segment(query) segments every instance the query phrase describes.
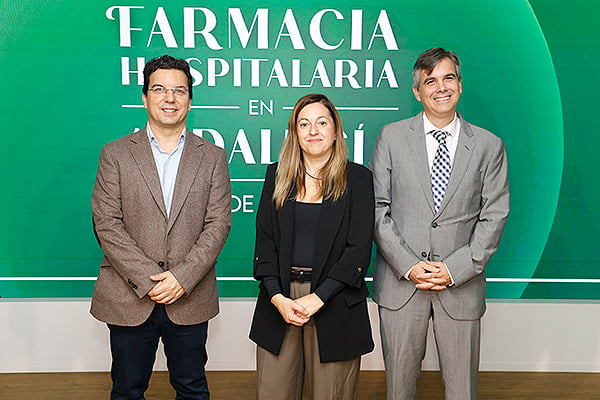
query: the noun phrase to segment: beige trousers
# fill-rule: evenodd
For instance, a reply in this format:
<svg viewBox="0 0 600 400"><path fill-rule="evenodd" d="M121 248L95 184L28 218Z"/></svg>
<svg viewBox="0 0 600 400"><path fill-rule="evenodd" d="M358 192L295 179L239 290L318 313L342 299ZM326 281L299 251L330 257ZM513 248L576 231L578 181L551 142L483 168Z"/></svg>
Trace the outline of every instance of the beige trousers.
<svg viewBox="0 0 600 400"><path fill-rule="evenodd" d="M278 357L257 345L257 400L301 400L303 396L303 387L305 382L306 391L303 398L310 400L354 400L357 396L359 371L360 371L360 357L345 361L321 363L319 355L316 328L312 317L303 327L288 325L284 338L279 356ZM301 283L291 282L291 297L295 299L310 293L310 282Z"/></svg>

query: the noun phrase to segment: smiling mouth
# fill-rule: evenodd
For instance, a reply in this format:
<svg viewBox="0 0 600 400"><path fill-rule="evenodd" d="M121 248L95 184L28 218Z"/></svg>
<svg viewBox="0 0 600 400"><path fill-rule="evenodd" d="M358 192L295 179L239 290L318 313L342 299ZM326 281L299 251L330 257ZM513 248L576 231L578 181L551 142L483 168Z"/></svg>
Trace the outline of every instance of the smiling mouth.
<svg viewBox="0 0 600 400"><path fill-rule="evenodd" d="M436 96L432 99L437 102L445 102L449 100L452 96L452 95L448 93L449 94L447 94Z"/></svg>
<svg viewBox="0 0 600 400"><path fill-rule="evenodd" d="M161 108L161 110L167 113L174 113L178 110L175 108Z"/></svg>

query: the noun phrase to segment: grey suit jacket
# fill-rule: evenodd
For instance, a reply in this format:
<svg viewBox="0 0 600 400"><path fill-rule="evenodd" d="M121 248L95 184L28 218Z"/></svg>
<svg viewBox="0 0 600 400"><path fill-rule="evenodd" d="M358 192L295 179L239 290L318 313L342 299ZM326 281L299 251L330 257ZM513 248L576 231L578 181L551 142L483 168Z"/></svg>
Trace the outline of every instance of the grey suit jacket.
<svg viewBox="0 0 600 400"><path fill-rule="evenodd" d="M456 284L437 294L446 312L454 319L472 320L480 318L485 311L485 266L497 249L509 211L509 195L507 175L507 161L503 142L491 133L468 123L461 118L461 129L447 190L439 212L435 215L431 189L430 170L427 158L422 112L414 117L386 125L381 130L377 139L370 164L373 173L376 205L375 238L377 249L374 270L373 298L379 305L391 309L399 309L407 303L416 291L415 284L403 277L410 268L420 260L428 259L445 262Z"/></svg>
<svg viewBox="0 0 600 400"><path fill-rule="evenodd" d="M109 324L135 326L144 322L149 316L155 304L146 294L156 283L148 276L170 270L185 290L185 294L173 304L165 307L171 321L181 325L201 323L218 314L218 303L215 267L217 258L227 238L231 224L231 187L225 151L188 131L177 175L170 215L167 217L158 174L146 131L143 129L108 144L102 148L97 175L92 196L92 213L95 232L105 256L102 261L92 300L91 312L94 317Z"/></svg>

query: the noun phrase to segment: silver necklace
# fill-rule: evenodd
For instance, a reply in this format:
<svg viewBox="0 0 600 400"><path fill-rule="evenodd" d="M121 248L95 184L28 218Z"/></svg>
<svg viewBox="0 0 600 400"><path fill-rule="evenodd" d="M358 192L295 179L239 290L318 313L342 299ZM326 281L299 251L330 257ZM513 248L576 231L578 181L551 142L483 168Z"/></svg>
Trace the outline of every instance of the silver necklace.
<svg viewBox="0 0 600 400"><path fill-rule="evenodd" d="M315 180L321 181L322 179L323 178L316 177L309 173L307 169L305 172L307 176Z"/></svg>

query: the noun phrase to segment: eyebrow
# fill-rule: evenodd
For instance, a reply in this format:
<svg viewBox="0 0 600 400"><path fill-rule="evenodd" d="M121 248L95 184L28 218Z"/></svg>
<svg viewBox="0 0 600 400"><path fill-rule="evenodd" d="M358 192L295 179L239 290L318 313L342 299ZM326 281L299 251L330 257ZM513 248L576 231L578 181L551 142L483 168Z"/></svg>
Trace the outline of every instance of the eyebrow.
<svg viewBox="0 0 600 400"><path fill-rule="evenodd" d="M432 76L427 76L429 77L424 78L423 82L426 83L438 79ZM447 73L449 74L445 74L442 78L443 79L451 77L455 78L457 77L456 73Z"/></svg>
<svg viewBox="0 0 600 400"><path fill-rule="evenodd" d="M329 119L330 117L326 115L323 115L316 117L317 120L321 118L325 118ZM298 121L305 120L309 120L309 118L307 117L302 117L298 119Z"/></svg>
<svg viewBox="0 0 600 400"><path fill-rule="evenodd" d="M163 87L167 87L165 86L164 85L159 83L156 83L151 86L152 87L160 86ZM173 88L186 88L187 90L187 86L183 85L178 85L180 86L176 86Z"/></svg>

